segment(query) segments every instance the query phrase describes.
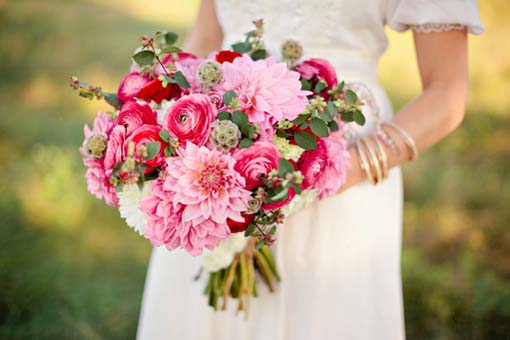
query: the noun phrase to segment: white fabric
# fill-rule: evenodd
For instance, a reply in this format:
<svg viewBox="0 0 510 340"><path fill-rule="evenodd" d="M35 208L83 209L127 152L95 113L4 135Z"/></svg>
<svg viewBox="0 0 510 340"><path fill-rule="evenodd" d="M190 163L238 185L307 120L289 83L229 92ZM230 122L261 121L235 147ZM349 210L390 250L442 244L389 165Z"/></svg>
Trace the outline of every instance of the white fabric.
<svg viewBox="0 0 510 340"><path fill-rule="evenodd" d="M138 340L316 340L359 340L404 340L403 310L400 271L402 208L402 186L400 169L394 168L387 180L376 187L363 183L337 196L315 203L291 217L279 228L277 245L274 250L283 280L273 295L260 283L260 298L252 300L248 322L234 313L232 302L228 311L215 313L207 305L206 297L202 295L205 276L198 283L192 280L200 266L199 260L181 252L169 252L163 248L154 250L149 268L138 333ZM473 34L483 31L477 12L476 2L467 0L320 0L253 0L249 1L217 0L216 9L225 35L225 47L241 38L242 33L252 29L251 20L265 18L265 40L273 55L278 57L280 44L288 38L301 41L307 57L327 58L336 68L340 79L355 83L356 88L370 104L365 108L368 123L362 128L348 127L346 132L355 137L371 132L380 120L389 120L393 113L386 92L377 83L377 63L387 44L384 28L386 23L398 30L427 23L464 24Z"/></svg>

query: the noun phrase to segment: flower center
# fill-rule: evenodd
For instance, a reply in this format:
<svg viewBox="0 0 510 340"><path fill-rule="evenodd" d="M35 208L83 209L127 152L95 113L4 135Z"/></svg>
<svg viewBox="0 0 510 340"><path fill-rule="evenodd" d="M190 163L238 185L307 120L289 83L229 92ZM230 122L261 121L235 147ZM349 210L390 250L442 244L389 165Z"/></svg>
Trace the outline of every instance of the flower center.
<svg viewBox="0 0 510 340"><path fill-rule="evenodd" d="M182 113L179 117L179 119L180 123L184 125L186 123L187 119L187 115L183 114Z"/></svg>
<svg viewBox="0 0 510 340"><path fill-rule="evenodd" d="M223 177L223 171L214 166L206 166L201 172L199 181L202 188L203 188L207 191L216 191L222 188L225 184L225 180Z"/></svg>

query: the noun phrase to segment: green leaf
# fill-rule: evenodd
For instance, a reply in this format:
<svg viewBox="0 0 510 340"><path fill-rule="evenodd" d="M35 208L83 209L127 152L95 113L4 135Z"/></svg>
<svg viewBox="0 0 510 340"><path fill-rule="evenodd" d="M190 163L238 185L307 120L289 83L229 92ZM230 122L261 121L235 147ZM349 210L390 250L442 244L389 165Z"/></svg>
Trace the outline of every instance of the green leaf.
<svg viewBox="0 0 510 340"><path fill-rule="evenodd" d="M244 138L240 141L240 143L239 145L241 149L249 147L253 145L254 143L252 139Z"/></svg>
<svg viewBox="0 0 510 340"><path fill-rule="evenodd" d="M322 119L316 118L312 118L310 125L311 127L312 132L316 135L320 137L328 137L329 135L329 131L327 125Z"/></svg>
<svg viewBox="0 0 510 340"><path fill-rule="evenodd" d="M322 120L326 122L330 122L332 119L330 114L329 111L322 111L324 112L319 112L319 116Z"/></svg>
<svg viewBox="0 0 510 340"><path fill-rule="evenodd" d="M294 167L291 162L283 158L280 158L278 162L278 172L281 177L285 177L286 175L287 174L295 171Z"/></svg>
<svg viewBox="0 0 510 340"><path fill-rule="evenodd" d="M334 120L333 120L328 123L328 126L331 132L334 132L339 130L339 126L337 122Z"/></svg>
<svg viewBox="0 0 510 340"><path fill-rule="evenodd" d="M254 61L266 58L267 54L267 51L264 49L258 49L256 50L250 54L251 57Z"/></svg>
<svg viewBox="0 0 510 340"><path fill-rule="evenodd" d="M336 90L339 92L343 91L343 90L345 86L345 81L342 81L338 86Z"/></svg>
<svg viewBox="0 0 510 340"><path fill-rule="evenodd" d="M311 85L309 81L303 78L301 78L301 85L302 90L311 90Z"/></svg>
<svg viewBox="0 0 510 340"><path fill-rule="evenodd" d="M292 187L293 187L295 193L299 195L300 193L301 195L302 191L301 186L296 183L292 183Z"/></svg>
<svg viewBox="0 0 510 340"><path fill-rule="evenodd" d="M287 138L289 135L289 134L282 130L276 130L276 135L279 137L283 138Z"/></svg>
<svg viewBox="0 0 510 340"><path fill-rule="evenodd" d="M225 111L222 111L218 113L216 118L219 120L230 120L231 116L229 112Z"/></svg>
<svg viewBox="0 0 510 340"><path fill-rule="evenodd" d="M356 123L362 126L364 125L366 121L365 117L361 111L359 110L355 110L353 114L353 118Z"/></svg>
<svg viewBox="0 0 510 340"><path fill-rule="evenodd" d="M303 123L308 119L308 115L304 114L299 115L296 119L295 119L291 122L295 125L299 125Z"/></svg>
<svg viewBox="0 0 510 340"><path fill-rule="evenodd" d="M227 91L226 91L223 96L223 101L224 105L229 106L231 103L233 99L237 98L237 96L235 92L231 90Z"/></svg>
<svg viewBox="0 0 510 340"><path fill-rule="evenodd" d="M159 142L150 142L146 144L145 145L145 146L147 150L147 158L146 156L145 160L150 160L152 159L158 154L161 147L161 143Z"/></svg>
<svg viewBox="0 0 510 340"><path fill-rule="evenodd" d="M315 137L309 133L305 132L296 132L294 135L295 143L296 141L297 145L306 150L316 150L317 148L317 143Z"/></svg>
<svg viewBox="0 0 510 340"><path fill-rule="evenodd" d="M143 50L133 55L133 57L134 61L140 66L144 66L151 65L155 57L155 53L153 51L149 50Z"/></svg>
<svg viewBox="0 0 510 340"><path fill-rule="evenodd" d="M241 128L241 132L250 139L253 139L255 131L254 127L252 125L248 124L244 124Z"/></svg>
<svg viewBox="0 0 510 340"><path fill-rule="evenodd" d="M346 122L350 122L354 121L353 111L343 111L341 115L341 120Z"/></svg>
<svg viewBox="0 0 510 340"><path fill-rule="evenodd" d="M159 172L157 171L153 171L149 173L144 176L145 181L148 181L156 179L159 177Z"/></svg>
<svg viewBox="0 0 510 340"><path fill-rule="evenodd" d="M167 145L164 150L164 153L166 157L174 156L175 155L175 151L174 147L173 147L169 145Z"/></svg>
<svg viewBox="0 0 510 340"><path fill-rule="evenodd" d="M180 87L185 88L190 88L190 84L182 73L181 71L176 71L173 77L176 82Z"/></svg>
<svg viewBox="0 0 510 340"><path fill-rule="evenodd" d="M276 233L277 229L276 225L275 227L274 225L269 232L270 235L274 235Z"/></svg>
<svg viewBox="0 0 510 340"><path fill-rule="evenodd" d="M119 108L120 106L117 96L115 93L103 93L103 97L104 96L106 102L115 108Z"/></svg>
<svg viewBox="0 0 510 340"><path fill-rule="evenodd" d="M171 45L175 44L178 38L178 34L177 34L173 32L165 32L164 35L164 37L166 44Z"/></svg>
<svg viewBox="0 0 510 340"><path fill-rule="evenodd" d="M249 43L245 42L240 42L238 43L232 44L231 46L234 51L241 53L246 53L250 51L251 50L251 46Z"/></svg>
<svg viewBox="0 0 510 340"><path fill-rule="evenodd" d="M338 114L338 110L336 106L333 101L329 101L327 104L327 109L329 113L333 116L337 115Z"/></svg>
<svg viewBox="0 0 510 340"><path fill-rule="evenodd" d="M120 192L122 191L124 186L124 182L120 181L119 181L115 188L116 190L116 192Z"/></svg>
<svg viewBox="0 0 510 340"><path fill-rule="evenodd" d="M161 51L161 53L168 54L179 52L183 51L179 48L175 46L166 46L168 47L164 47Z"/></svg>
<svg viewBox="0 0 510 340"><path fill-rule="evenodd" d="M237 125L240 127L241 127L246 124L248 124L248 117L244 112L240 111L234 111L232 115L232 121Z"/></svg>
<svg viewBox="0 0 510 340"><path fill-rule="evenodd" d="M254 231L256 226L252 223L250 223L245 231L245 234L243 234L247 237L251 235Z"/></svg>
<svg viewBox="0 0 510 340"><path fill-rule="evenodd" d="M353 91L349 89L345 91L345 97L348 103L351 104L355 103L356 102L358 98L356 93Z"/></svg>
<svg viewBox="0 0 510 340"><path fill-rule="evenodd" d="M266 202L271 203L272 203L285 200L288 198L288 188L284 188L275 195L267 198Z"/></svg>
<svg viewBox="0 0 510 340"><path fill-rule="evenodd" d="M265 240L261 240L263 241L258 241L256 244L256 250L260 250L261 248L265 246Z"/></svg>
<svg viewBox="0 0 510 340"><path fill-rule="evenodd" d="M170 136L167 130L163 129L159 131L159 137L164 141L168 143L170 139Z"/></svg>
<svg viewBox="0 0 510 340"><path fill-rule="evenodd" d="M319 81L318 83L317 81L315 88L314 87L314 92L318 94L322 92L327 86L327 83L323 81Z"/></svg>

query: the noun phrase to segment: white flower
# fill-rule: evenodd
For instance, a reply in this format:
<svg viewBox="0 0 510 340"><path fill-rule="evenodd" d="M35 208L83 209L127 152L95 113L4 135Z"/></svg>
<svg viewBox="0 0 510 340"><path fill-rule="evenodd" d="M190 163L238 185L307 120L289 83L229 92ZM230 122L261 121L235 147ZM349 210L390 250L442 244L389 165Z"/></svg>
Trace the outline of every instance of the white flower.
<svg viewBox="0 0 510 340"><path fill-rule="evenodd" d="M282 212L285 216L289 216L307 207L308 205L317 200L318 195L316 189L309 189L307 190L303 190L300 195L296 195L289 204L282 208Z"/></svg>
<svg viewBox="0 0 510 340"><path fill-rule="evenodd" d="M142 199L150 194L150 183L145 183L141 191L137 184L128 184L124 185L123 190L117 193L119 201L119 209L121 217L125 219L127 224L140 234L144 233L147 220L145 215L139 208L139 204Z"/></svg>
<svg viewBox="0 0 510 340"><path fill-rule="evenodd" d="M228 239L221 242L214 250L210 251L205 248L202 258L202 265L205 270L210 272L214 272L227 267L231 264L236 254L241 251L245 248L248 240L244 235L244 233L233 233Z"/></svg>
<svg viewBox="0 0 510 340"><path fill-rule="evenodd" d="M175 100L167 100L165 99L159 104L152 100L149 104L153 110L157 112L157 123L161 125L163 121L163 119L166 113L170 106L174 104Z"/></svg>
<svg viewBox="0 0 510 340"><path fill-rule="evenodd" d="M291 160L298 161L301 155L305 150L302 148L296 145L290 144L288 140L284 138L274 135L272 140L273 142L276 146L282 157L288 160Z"/></svg>

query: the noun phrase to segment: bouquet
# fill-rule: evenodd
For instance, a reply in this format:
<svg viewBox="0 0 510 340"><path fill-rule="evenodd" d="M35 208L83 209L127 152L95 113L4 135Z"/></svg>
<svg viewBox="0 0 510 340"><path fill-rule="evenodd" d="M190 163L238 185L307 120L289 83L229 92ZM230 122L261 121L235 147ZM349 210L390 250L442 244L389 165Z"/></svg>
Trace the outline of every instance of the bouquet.
<svg viewBox="0 0 510 340"><path fill-rule="evenodd" d="M199 58L176 47L177 34L159 31L154 37L141 36L141 45L134 53L130 71L121 81L116 93L110 93L72 77L71 85L83 98L103 99L114 108L110 113L99 112L92 126L84 125L85 140L80 150L87 170L85 175L89 191L108 205L116 207L129 225L156 246L165 246L168 250L183 249L193 256L202 256L202 266L209 276L205 290L210 305L215 309L225 309L229 298L238 299L238 310L247 310L250 297L257 295L259 277L271 291L280 277L268 246L274 243L277 229L287 216L311 202L336 193L345 181L350 162L342 127L345 122L364 124L361 102L355 92L346 88L345 82L338 82L334 68L328 61L316 58L301 61L302 49L298 42L290 40L282 45L283 61L279 62L269 55L263 42L263 22L258 19L253 30L245 34L245 40L232 45L232 49L212 53L206 58Z"/></svg>

